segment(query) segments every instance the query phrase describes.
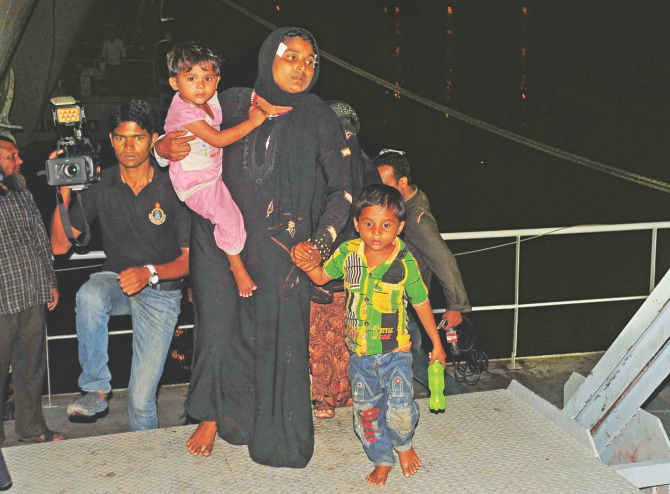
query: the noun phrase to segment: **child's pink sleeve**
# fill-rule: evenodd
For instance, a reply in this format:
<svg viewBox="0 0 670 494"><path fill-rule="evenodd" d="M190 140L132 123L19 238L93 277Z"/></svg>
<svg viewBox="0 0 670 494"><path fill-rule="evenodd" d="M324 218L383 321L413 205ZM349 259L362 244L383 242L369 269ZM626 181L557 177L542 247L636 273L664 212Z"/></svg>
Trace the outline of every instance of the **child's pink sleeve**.
<svg viewBox="0 0 670 494"><path fill-rule="evenodd" d="M188 107L181 109L179 113L179 122L180 126L188 125L189 124L201 120L205 121L207 116L204 110L192 106L188 106Z"/></svg>

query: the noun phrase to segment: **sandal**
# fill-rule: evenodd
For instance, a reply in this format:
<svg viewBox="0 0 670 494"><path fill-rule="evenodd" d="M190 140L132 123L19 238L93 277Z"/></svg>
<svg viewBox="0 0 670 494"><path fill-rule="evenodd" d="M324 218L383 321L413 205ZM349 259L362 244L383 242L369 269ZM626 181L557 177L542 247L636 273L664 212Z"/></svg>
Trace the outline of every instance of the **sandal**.
<svg viewBox="0 0 670 494"><path fill-rule="evenodd" d="M38 443L57 442L65 439L65 435L60 432L56 432L46 428L45 432L37 436L30 438L17 438L18 442L31 443Z"/></svg>
<svg viewBox="0 0 670 494"><path fill-rule="evenodd" d="M324 397L323 401L316 401L316 405L314 413L315 417L320 419L324 419L333 418L335 414L335 408L334 404L333 397ZM330 402L326 401L329 398Z"/></svg>

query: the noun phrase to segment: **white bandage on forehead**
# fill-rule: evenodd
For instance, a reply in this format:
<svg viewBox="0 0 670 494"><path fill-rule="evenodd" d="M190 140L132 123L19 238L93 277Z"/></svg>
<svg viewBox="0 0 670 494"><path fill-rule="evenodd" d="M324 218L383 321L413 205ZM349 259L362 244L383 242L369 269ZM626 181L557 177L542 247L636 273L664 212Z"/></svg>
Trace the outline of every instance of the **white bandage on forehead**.
<svg viewBox="0 0 670 494"><path fill-rule="evenodd" d="M277 49L276 54L277 56L282 57L283 55L283 54L287 48L287 46L282 42L281 41Z"/></svg>

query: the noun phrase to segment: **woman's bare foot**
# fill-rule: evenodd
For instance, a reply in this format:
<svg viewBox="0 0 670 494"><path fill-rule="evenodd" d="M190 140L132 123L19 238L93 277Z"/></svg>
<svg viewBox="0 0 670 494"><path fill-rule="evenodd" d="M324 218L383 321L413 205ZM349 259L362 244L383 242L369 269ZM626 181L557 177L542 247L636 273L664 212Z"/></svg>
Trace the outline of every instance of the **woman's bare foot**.
<svg viewBox="0 0 670 494"><path fill-rule="evenodd" d="M257 289L257 285L253 281L249 275L241 259L239 254L235 255L227 255L230 264L230 268L232 272L238 287L239 295L243 297L249 297L253 295L253 291Z"/></svg>
<svg viewBox="0 0 670 494"><path fill-rule="evenodd" d="M188 450L192 455L197 456L201 454L205 457L209 457L212 451L217 430L216 422L203 421L199 424L194 432L189 439L186 444Z"/></svg>
<svg viewBox="0 0 670 494"><path fill-rule="evenodd" d="M407 478L416 473L421 465L421 461L412 447L411 449L402 452L398 452L399 460L403 475Z"/></svg>
<svg viewBox="0 0 670 494"><path fill-rule="evenodd" d="M368 484L375 486L381 486L385 485L388 475L391 469L391 466L377 466L365 479Z"/></svg>
<svg viewBox="0 0 670 494"><path fill-rule="evenodd" d="M316 403L316 407L314 413L316 418L324 419L329 418L333 418L335 414L335 400L334 396L324 396L322 401Z"/></svg>

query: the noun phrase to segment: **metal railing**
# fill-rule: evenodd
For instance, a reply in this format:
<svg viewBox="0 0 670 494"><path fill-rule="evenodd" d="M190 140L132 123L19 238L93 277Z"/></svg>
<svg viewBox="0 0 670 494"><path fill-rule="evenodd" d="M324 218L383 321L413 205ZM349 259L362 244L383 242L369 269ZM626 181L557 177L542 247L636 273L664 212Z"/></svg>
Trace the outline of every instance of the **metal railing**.
<svg viewBox="0 0 670 494"><path fill-rule="evenodd" d="M541 307L608 302L615 302L646 299L648 295L560 301L522 304L519 300L519 291L520 259L522 237L532 237L556 235L614 232L652 230L651 245L651 254L649 288L649 294L653 291L655 284L657 233L659 229L670 229L670 222L651 222L644 223L605 225L590 225L559 228L526 229L455 233L446 233L440 234L444 240L465 240L503 238L516 238L515 284L515 299L514 304L510 304L472 307L472 311L509 310L514 310L514 320L511 363L507 366L512 369L519 368L516 363L517 353L519 309ZM435 309L434 313L443 313L446 309Z"/></svg>
<svg viewBox="0 0 670 494"><path fill-rule="evenodd" d="M472 311L514 310L514 319L512 353L509 368L518 368L516 362L517 354L519 309L535 307L542 307L607 302L615 302L646 299L648 294L636 296L558 301L539 303L520 303L519 296L519 283L521 244L523 237L531 237L557 235L633 231L648 230L652 231L649 294L653 291L655 284L657 234L659 229L670 229L670 222L605 225L595 225L558 228L528 229L458 233L442 233L442 238L446 241L503 238L515 238L516 249L515 272L515 299L514 304L509 304L485 306L473 306ZM77 334L49 336L47 331L47 377L49 401L51 407L51 386L49 364L48 342L54 340L73 339L77 338ZM70 261L83 261L107 258L103 251L93 251L86 254L72 254ZM108 335L131 334L133 329L112 331ZM179 330L193 328L193 324L178 326ZM443 313L447 309L434 309L433 313ZM88 266L80 269L93 268L98 266Z"/></svg>

